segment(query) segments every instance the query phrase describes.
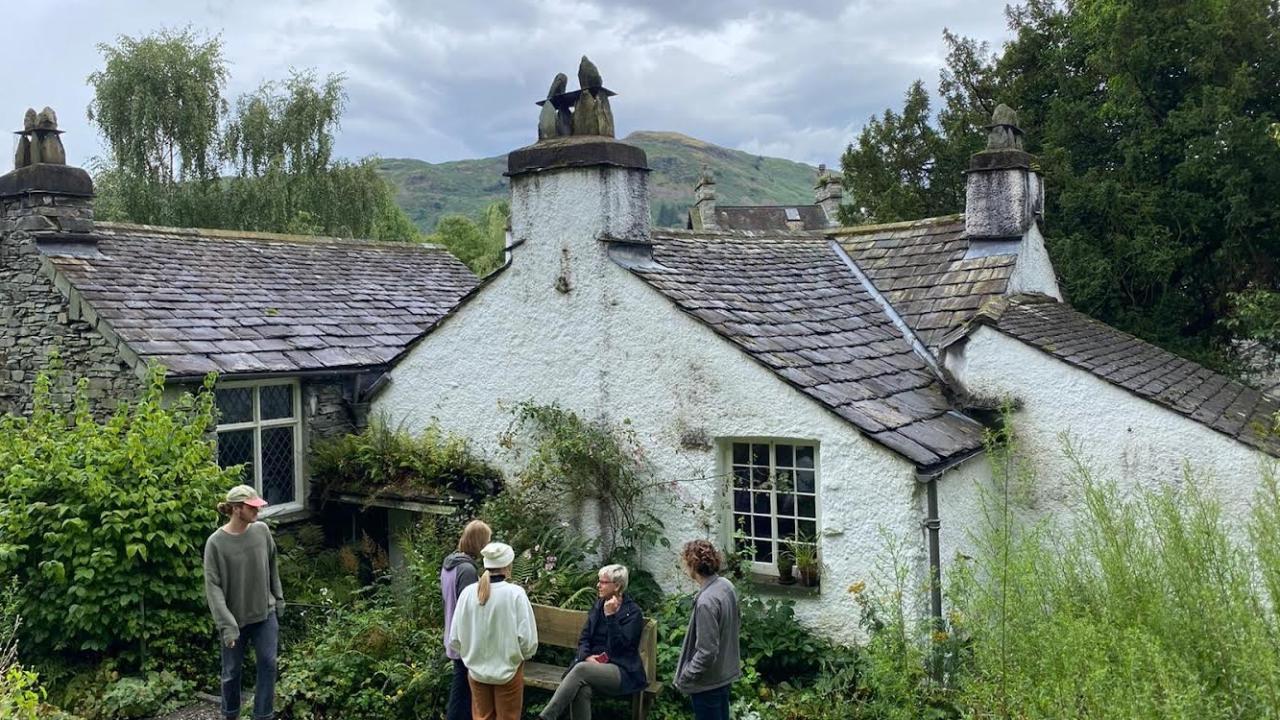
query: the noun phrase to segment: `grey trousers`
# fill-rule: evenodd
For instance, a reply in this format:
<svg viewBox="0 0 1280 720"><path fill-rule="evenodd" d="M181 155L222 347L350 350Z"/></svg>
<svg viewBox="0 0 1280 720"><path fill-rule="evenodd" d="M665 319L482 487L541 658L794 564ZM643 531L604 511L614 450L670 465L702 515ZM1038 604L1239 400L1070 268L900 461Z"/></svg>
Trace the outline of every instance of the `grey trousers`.
<svg viewBox="0 0 1280 720"><path fill-rule="evenodd" d="M562 680L549 703L540 715L546 720L556 720L562 717L566 708L570 710L570 720L591 720L591 701L594 691L606 695L617 695L621 687L621 676L618 666L608 663L599 663L584 661L574 665Z"/></svg>

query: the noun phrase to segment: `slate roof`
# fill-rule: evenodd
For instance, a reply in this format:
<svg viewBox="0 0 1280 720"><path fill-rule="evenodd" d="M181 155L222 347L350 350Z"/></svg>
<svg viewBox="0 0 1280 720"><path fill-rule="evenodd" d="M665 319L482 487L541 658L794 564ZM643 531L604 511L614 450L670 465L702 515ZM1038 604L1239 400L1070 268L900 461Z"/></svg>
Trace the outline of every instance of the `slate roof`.
<svg viewBox="0 0 1280 720"><path fill-rule="evenodd" d="M97 252L86 253L62 246L41 247L52 264L97 314L144 361L164 364L172 378L208 373L292 373L317 370L353 369L385 365L450 309L479 281L462 263L438 246L399 243L380 243L233 231L168 228L97 222Z"/></svg>
<svg viewBox="0 0 1280 720"><path fill-rule="evenodd" d="M1280 400L1086 316L1067 305L1042 296L1019 296L991 303L973 323L990 326L1142 398L1155 403L1274 456L1280 456L1280 437L1267 432L1280 408Z"/></svg>
<svg viewBox="0 0 1280 720"><path fill-rule="evenodd" d="M970 319L987 299L1004 294L1016 262L1015 255L995 255L965 259L970 244L964 237L963 214L909 222L840 228L831 232L925 344L935 349L946 334Z"/></svg>
<svg viewBox="0 0 1280 720"><path fill-rule="evenodd" d="M800 230L822 230L830 227L826 214L819 205L738 206L718 206L716 208L716 218L720 230L758 232ZM787 216L788 210L794 211L800 224L794 227L788 224Z"/></svg>
<svg viewBox="0 0 1280 720"><path fill-rule="evenodd" d="M631 266L632 271L686 312L701 321L795 387L852 424L868 436L924 468L943 466L980 450L982 442L981 425L952 409L941 382L913 350L873 297L837 255L826 239L809 234L754 236L663 229L654 231L653 263Z"/></svg>

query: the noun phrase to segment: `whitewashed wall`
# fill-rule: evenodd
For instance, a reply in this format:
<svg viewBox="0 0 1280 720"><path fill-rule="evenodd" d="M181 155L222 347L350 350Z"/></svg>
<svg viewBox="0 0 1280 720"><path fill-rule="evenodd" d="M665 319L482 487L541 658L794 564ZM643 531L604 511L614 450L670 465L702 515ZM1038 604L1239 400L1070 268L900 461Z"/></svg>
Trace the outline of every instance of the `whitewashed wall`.
<svg viewBox="0 0 1280 720"><path fill-rule="evenodd" d="M1184 482L1184 463L1190 463L1197 476L1208 475L1207 486L1222 503L1225 519L1244 523L1260 478L1262 463L1273 462L1269 457L1204 425L1137 396L984 325L976 330L962 348L950 350L945 361L948 369L968 391L978 396L1016 399L1022 406L1012 416L1024 450L1035 460L1037 479L1017 506L1027 519L1069 520L1079 513L1081 497L1070 479L1073 465L1062 451L1064 437L1081 450L1096 477L1115 479L1124 494ZM990 483L991 474L984 461L973 461L940 487L944 562L959 552L972 555L974 549L968 535L978 530L981 516L977 486Z"/></svg>
<svg viewBox="0 0 1280 720"><path fill-rule="evenodd" d="M919 526L923 515L923 492L909 463L859 434L853 427L799 393L608 258L597 237L635 231L635 213L648 213L640 171L589 168L556 171L513 182L513 237L526 241L514 251L513 265L420 344L392 370L390 385L377 397L374 409L417 430L436 420L446 429L469 437L476 447L512 471L510 458L498 450L498 438L512 420L504 406L531 399L618 421L628 418L661 478L676 481L674 506L662 511L673 546L696 537L726 538L729 521L717 450L682 448L681 435L702 434L711 439L738 437L815 440L819 443L819 508L825 571L821 600L801 600L797 609L803 620L837 639L852 640L856 631L856 607L846 589L854 580L869 580L883 551L882 529L908 540L917 563L925 562ZM676 550L656 553L648 565L667 589L693 587L679 575ZM554 287L563 276L572 290L564 294Z"/></svg>

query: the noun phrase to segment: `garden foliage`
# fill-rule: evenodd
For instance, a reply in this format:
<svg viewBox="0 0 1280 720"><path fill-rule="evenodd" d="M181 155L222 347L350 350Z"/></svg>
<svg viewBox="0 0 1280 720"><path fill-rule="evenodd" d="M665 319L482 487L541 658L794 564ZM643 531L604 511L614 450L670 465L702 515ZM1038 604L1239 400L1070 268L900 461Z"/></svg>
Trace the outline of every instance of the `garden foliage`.
<svg viewBox="0 0 1280 720"><path fill-rule="evenodd" d="M326 488L353 488L375 493L380 490L405 490L442 494L452 491L469 496L479 496L493 491L500 482L500 473L473 453L465 439L447 433L434 424L419 434L410 433L401 426L395 426L385 417L373 419L364 431L316 443L312 451L311 473L314 480Z"/></svg>
<svg viewBox="0 0 1280 720"><path fill-rule="evenodd" d="M39 685L39 678L37 674L19 664L17 632L22 622L17 612L16 592L17 586L16 581L0 589L0 717L9 720L35 720L39 706L44 698L44 690Z"/></svg>
<svg viewBox="0 0 1280 720"><path fill-rule="evenodd" d="M82 385L68 406L54 398L52 375L43 372L36 380L32 415L0 418L0 576L17 576L24 654L42 658L57 654L116 653L134 663L158 656L176 662L208 636L209 623L202 590L202 546L209 533L218 523L214 507L239 475L219 468L207 432L213 422L212 393L185 395L171 403L162 403L163 374L154 368L141 397L133 405L123 405L103 424L92 418Z"/></svg>
<svg viewBox="0 0 1280 720"><path fill-rule="evenodd" d="M598 519L602 553L608 558L619 548L642 550L670 544L662 532L663 523L654 510L658 484L651 475L642 448L626 419L619 426L603 418L589 419L556 404L544 405L526 401L513 408L515 418L503 444L525 457L525 466L519 475L518 491L530 506L549 516L577 515L588 502L594 504Z"/></svg>
<svg viewBox="0 0 1280 720"><path fill-rule="evenodd" d="M1273 468L1264 468L1252 518L1228 518L1209 492L1213 481L1188 469L1161 488L1122 495L1113 479L1098 476L1081 457L1078 447L1065 450L1077 462L1073 478L1064 478L1084 499L1084 512L1071 525L1028 525L1016 521L1018 494L1005 492L1010 472L997 472L998 483L985 502L988 522L977 563L961 576L953 596L969 656L958 686L961 703L969 712L990 717L1280 718L1280 650L1275 641L1280 629L1275 612L1280 565L1274 544L1280 527L1280 494ZM998 453L998 469L1019 467L1015 448Z"/></svg>

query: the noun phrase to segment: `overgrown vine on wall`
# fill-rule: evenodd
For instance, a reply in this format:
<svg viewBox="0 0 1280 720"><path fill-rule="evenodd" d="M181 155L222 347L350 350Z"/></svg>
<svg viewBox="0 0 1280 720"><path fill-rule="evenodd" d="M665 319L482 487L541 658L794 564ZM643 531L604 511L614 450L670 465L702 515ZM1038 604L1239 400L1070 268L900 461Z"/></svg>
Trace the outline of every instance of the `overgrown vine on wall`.
<svg viewBox="0 0 1280 720"><path fill-rule="evenodd" d="M563 511L565 504L579 506L590 501L596 505L601 525L601 552L607 558L618 558L618 552L631 556L642 548L670 545L663 532L663 523L653 510L651 492L660 484L653 477L642 449L628 420L616 425L605 419L588 419L557 404L544 405L527 400L512 408L514 418L503 438L503 445L517 454L528 454L526 465L520 476L521 486L529 501ZM516 443L516 435L527 435L528 442Z"/></svg>

